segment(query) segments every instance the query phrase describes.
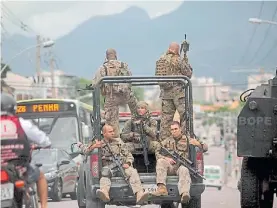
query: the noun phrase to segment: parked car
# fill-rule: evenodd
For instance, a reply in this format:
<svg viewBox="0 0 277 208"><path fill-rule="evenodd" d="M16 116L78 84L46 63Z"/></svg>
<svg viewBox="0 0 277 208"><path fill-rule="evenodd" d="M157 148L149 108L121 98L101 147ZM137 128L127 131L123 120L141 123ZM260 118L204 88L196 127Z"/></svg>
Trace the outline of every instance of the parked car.
<svg viewBox="0 0 277 208"><path fill-rule="evenodd" d="M72 160L70 155L66 151L58 149L42 149L33 151L32 156L32 163L36 164L37 163L41 163L42 165L40 168L44 173L48 183L48 196L54 201L61 201L63 197L69 194L72 200L76 200L77 198L76 194L78 177L78 167L76 163Z"/></svg>

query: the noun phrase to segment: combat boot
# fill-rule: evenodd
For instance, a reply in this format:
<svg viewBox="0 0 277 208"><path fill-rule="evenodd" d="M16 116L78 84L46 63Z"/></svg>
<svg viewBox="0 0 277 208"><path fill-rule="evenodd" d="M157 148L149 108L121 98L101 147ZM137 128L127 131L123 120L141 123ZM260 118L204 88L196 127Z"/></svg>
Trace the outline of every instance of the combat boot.
<svg viewBox="0 0 277 208"><path fill-rule="evenodd" d="M140 191L136 193L136 202L138 205L142 205L144 202L148 200L148 194L150 193L146 192Z"/></svg>
<svg viewBox="0 0 277 208"><path fill-rule="evenodd" d="M190 195L189 192L184 192L181 196L181 203L183 204L187 204L188 203L190 199Z"/></svg>
<svg viewBox="0 0 277 208"><path fill-rule="evenodd" d="M96 192L96 196L101 200L104 202L109 202L110 200L109 194L107 190L103 189L98 189Z"/></svg>
<svg viewBox="0 0 277 208"><path fill-rule="evenodd" d="M157 196L167 196L168 194L168 192L166 186L163 184L158 184L158 186L157 191L152 193L152 195Z"/></svg>

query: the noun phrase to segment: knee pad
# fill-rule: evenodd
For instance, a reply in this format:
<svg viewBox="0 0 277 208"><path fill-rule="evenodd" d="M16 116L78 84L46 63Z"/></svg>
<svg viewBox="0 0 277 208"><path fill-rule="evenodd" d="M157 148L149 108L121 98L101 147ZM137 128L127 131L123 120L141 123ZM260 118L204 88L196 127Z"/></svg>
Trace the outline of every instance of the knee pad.
<svg viewBox="0 0 277 208"><path fill-rule="evenodd" d="M102 177L106 177L111 178L112 177L112 173L110 169L111 168L105 167L104 166L101 173Z"/></svg>

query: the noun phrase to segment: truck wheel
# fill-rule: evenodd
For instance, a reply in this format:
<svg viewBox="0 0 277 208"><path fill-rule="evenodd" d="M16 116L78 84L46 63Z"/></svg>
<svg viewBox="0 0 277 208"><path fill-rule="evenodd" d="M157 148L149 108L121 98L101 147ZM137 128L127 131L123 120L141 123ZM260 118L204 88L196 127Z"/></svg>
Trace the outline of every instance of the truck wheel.
<svg viewBox="0 0 277 208"><path fill-rule="evenodd" d="M243 158L241 176L241 182L240 186L241 190L240 194L241 196L241 208L272 208L273 206L273 193L269 191L265 193L264 194L264 198L262 201L262 184L263 180L261 179L260 178L256 168L256 164L259 164L260 161L257 161L257 159L249 158Z"/></svg>
<svg viewBox="0 0 277 208"><path fill-rule="evenodd" d="M199 197L191 198L188 204L182 204L182 208L201 208L201 196Z"/></svg>
<svg viewBox="0 0 277 208"><path fill-rule="evenodd" d="M84 189L84 188L81 184L81 183L80 179L81 181L80 177L78 180L77 191L77 199L78 207L81 208L86 208L86 205L83 203L82 202L85 196Z"/></svg>
<svg viewBox="0 0 277 208"><path fill-rule="evenodd" d="M87 199L86 202L86 208L105 208L105 203L104 203L98 199L93 200L91 199Z"/></svg>
<svg viewBox="0 0 277 208"><path fill-rule="evenodd" d="M160 207L163 208L176 208L176 205L175 207L174 203L162 203ZM179 207L177 207L177 208L178 208Z"/></svg>

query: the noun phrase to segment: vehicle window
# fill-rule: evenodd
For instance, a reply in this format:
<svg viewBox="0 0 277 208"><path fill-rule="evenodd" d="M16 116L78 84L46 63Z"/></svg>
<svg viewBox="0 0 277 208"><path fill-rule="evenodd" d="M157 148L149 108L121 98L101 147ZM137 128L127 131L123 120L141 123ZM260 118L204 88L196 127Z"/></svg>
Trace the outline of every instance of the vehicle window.
<svg viewBox="0 0 277 208"><path fill-rule="evenodd" d="M52 143L52 147L53 147L66 150L67 152L71 152L71 144L77 142L78 142L79 135L78 137L78 131L77 118L75 117L60 117L56 118L45 118L33 119L29 119L43 131L48 135Z"/></svg>
<svg viewBox="0 0 277 208"><path fill-rule="evenodd" d="M212 174L220 174L220 171L217 169L207 169L206 168L205 173Z"/></svg>
<svg viewBox="0 0 277 208"><path fill-rule="evenodd" d="M65 152L63 151L58 151L58 159L59 161L66 160L71 160L70 156Z"/></svg>
<svg viewBox="0 0 277 208"><path fill-rule="evenodd" d="M53 164L57 162L57 151L55 150L42 149L40 150L36 150L32 151L32 163L42 163L44 166L45 164L48 165Z"/></svg>

